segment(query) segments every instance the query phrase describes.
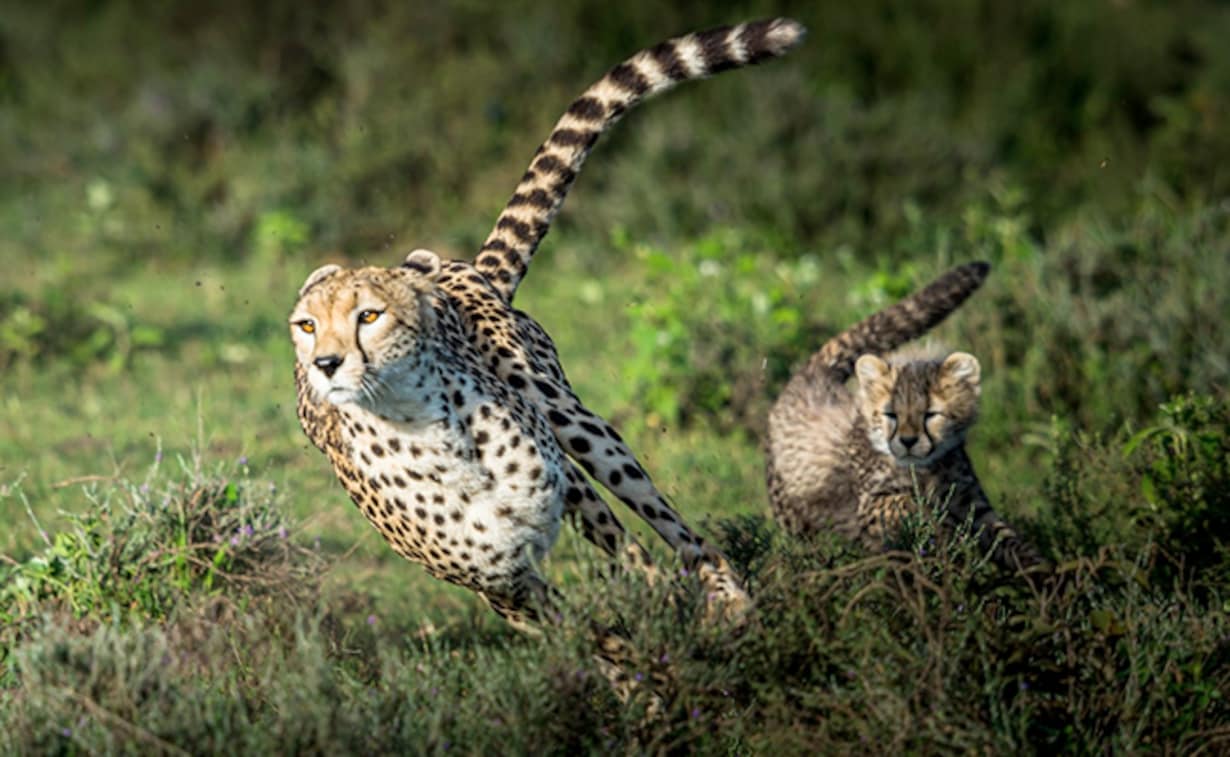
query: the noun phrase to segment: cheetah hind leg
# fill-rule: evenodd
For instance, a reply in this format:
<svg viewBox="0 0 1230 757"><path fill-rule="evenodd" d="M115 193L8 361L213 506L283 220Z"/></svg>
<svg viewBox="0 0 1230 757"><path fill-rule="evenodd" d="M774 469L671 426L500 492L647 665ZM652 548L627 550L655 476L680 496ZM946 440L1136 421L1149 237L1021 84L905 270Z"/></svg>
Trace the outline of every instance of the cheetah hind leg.
<svg viewBox="0 0 1230 757"><path fill-rule="evenodd" d="M639 569L651 586L655 584L659 576L657 569L647 551L622 525L607 504L593 488L580 470L571 464L567 472L568 490L566 515L579 516L581 535L619 563ZM578 526L574 516L573 525Z"/></svg>
<svg viewBox="0 0 1230 757"><path fill-rule="evenodd" d="M527 346L511 351L503 343L504 352L494 348L489 359L491 369L512 387L530 398L534 405L545 414L560 445L594 479L598 481L651 526L680 557L685 567L699 577L707 593L709 620L721 620L741 626L753 604L724 556L693 533L661 495L646 472L612 426L583 405L568 382L559 361L554 344L541 325L519 311L514 311L516 341ZM567 493L569 501L580 502L585 491L575 484Z"/></svg>
<svg viewBox="0 0 1230 757"><path fill-rule="evenodd" d="M709 621L721 620L737 626L743 624L753 605L737 576L721 552L693 533L654 485L648 474L612 426L602 418L585 407L564 380L559 382L555 398L539 397L548 407L548 418L560 443L592 478L600 482L653 528L680 556L685 568L698 576L707 593ZM578 494L569 490L569 499L576 499Z"/></svg>

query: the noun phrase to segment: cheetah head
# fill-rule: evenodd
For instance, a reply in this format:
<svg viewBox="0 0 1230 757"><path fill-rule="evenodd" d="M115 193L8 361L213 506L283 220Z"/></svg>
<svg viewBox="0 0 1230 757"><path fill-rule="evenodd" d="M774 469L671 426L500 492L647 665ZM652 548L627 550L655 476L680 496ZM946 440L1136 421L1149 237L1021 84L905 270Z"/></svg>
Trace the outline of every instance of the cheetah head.
<svg viewBox="0 0 1230 757"><path fill-rule="evenodd" d="M388 401L401 400L400 394L412 391L415 377L421 370L423 348L434 334L435 318L433 304L441 264L438 255L425 250L414 250L401 267L390 269L371 267L347 270L335 265L322 266L307 277L288 321L298 361L316 397L334 404L356 403L370 408Z"/></svg>
<svg viewBox="0 0 1230 757"><path fill-rule="evenodd" d="M867 423L869 438L873 447L882 453L892 456L898 464L927 467L963 442L967 430L976 422L980 389L980 367L976 358L968 353L954 352L941 359L886 361L874 355L864 355L858 359L855 369L859 385L858 394L859 409Z"/></svg>

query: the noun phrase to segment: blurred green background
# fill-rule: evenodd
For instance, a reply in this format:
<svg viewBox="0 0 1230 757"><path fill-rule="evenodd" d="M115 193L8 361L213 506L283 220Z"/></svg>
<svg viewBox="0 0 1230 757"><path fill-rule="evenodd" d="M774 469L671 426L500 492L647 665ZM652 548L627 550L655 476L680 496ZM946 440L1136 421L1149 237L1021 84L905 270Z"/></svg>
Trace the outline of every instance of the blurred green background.
<svg viewBox="0 0 1230 757"><path fill-rule="evenodd" d="M1225 407L1230 353L1230 8L1219 2L892 0L858 2L542 2L154 3L84 0L0 6L0 520L0 552L20 562L43 546L38 534L91 507L81 487L140 480L156 459L170 477L178 460L267 480L326 553L343 557L328 579L336 591L359 591L353 612L486 625L486 609L397 560L355 511L297 427L285 316L305 275L323 262L391 264L415 246L466 259L475 253L539 142L574 96L619 59L672 34L751 18L787 14L809 26L809 39L785 59L685 87L630 114L595 150L536 260L516 302L546 325L581 397L619 426L661 486L691 520L765 513L759 435L769 403L794 366L831 335L960 262L986 258L996 266L986 287L937 333L947 344L974 352L984 362L984 413L970 447L992 498L1055 556L1150 540L1140 524L1161 522L1155 476L1126 472L1122 444L1136 432L1178 423L1158 405L1190 391ZM1200 559L1225 537L1198 502L1183 528L1208 538L1191 547ZM1094 502L1085 521L1071 521L1074 502ZM566 574L574 542L567 541L554 565Z"/></svg>

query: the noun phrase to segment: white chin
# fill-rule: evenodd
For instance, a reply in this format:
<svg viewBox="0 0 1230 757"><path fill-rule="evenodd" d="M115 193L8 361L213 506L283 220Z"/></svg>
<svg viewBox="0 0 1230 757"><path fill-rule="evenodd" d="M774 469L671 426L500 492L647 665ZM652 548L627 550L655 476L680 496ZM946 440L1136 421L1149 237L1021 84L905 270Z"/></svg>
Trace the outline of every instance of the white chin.
<svg viewBox="0 0 1230 757"><path fill-rule="evenodd" d="M325 401L335 405L340 405L359 402L360 398L360 393L352 389L341 387L331 387L322 392Z"/></svg>

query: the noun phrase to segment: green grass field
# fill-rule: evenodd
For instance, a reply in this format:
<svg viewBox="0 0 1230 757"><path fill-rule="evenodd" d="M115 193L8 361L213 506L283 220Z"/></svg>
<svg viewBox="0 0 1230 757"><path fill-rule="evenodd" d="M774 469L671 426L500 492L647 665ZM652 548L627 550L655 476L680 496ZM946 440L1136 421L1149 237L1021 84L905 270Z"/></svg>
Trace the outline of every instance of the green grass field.
<svg viewBox="0 0 1230 757"><path fill-rule="evenodd" d="M0 753L286 752L1099 752L1220 753L1230 747L1230 331L1230 10L1214 2L1043 1L1014 6L962 0L748 3L408 4L365 2L311 9L302 4L69 2L0 9L0 643ZM352 505L297 425L286 314L305 275L323 262L391 264L419 245L452 257L472 257L553 120L590 81L634 50L691 29L784 13L809 26L809 40L784 60L686 87L633 113L595 150L516 300L551 332L578 394L617 425L665 493L747 573L761 611L741 637L699 627L696 588L604 579L590 547L566 531L546 568L568 596L568 617L547 639L516 635L478 601L397 558ZM978 355L984 368L983 413L970 450L996 505L1059 566L1062 582L1036 590L989 567L967 539L932 547L933 518L919 517L892 554L870 554L838 539L791 540L768 521L759 434L768 406L794 366L829 336L959 262L991 260L990 281L934 338ZM591 614L624 627L651 669L669 670L663 715L647 718L644 697L623 705L602 682L586 648Z"/></svg>

